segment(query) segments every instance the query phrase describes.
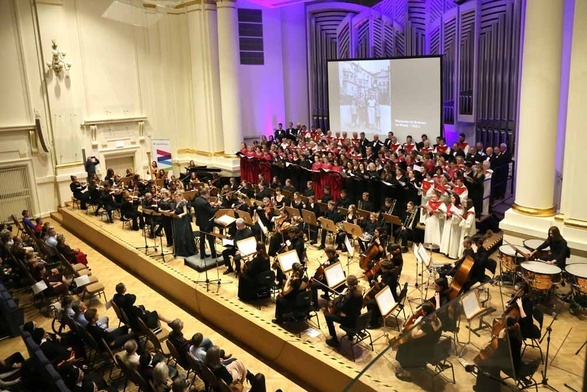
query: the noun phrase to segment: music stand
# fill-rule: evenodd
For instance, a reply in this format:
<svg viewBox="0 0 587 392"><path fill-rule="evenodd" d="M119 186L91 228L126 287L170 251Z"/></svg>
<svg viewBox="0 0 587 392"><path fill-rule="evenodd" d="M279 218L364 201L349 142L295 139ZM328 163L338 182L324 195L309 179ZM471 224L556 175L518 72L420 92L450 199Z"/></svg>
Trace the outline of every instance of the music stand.
<svg viewBox="0 0 587 392"><path fill-rule="evenodd" d="M358 215L363 218L368 219L370 216L371 212L363 209L357 209L357 215Z"/></svg>
<svg viewBox="0 0 587 392"><path fill-rule="evenodd" d="M310 226L314 226L318 229L318 222L317 222L315 213L311 211L303 209L302 212L302 221L308 225L308 240L311 240L310 235Z"/></svg>
<svg viewBox="0 0 587 392"><path fill-rule="evenodd" d="M296 217L301 218L300 210L299 210L296 208L287 206L285 207L289 214L290 214L290 218Z"/></svg>
<svg viewBox="0 0 587 392"><path fill-rule="evenodd" d="M161 252L157 255L161 257L163 262L166 262L165 257L165 255L173 254L174 258L176 254L175 251L175 241L174 239L173 248L173 252L165 252L164 250L162 236L159 236ZM172 211L161 211L158 213L162 216L167 217L171 219L179 219L179 216ZM171 222L172 230L173 232L174 230L174 226L173 222ZM175 239L175 237L174 232L172 234Z"/></svg>
<svg viewBox="0 0 587 392"><path fill-rule="evenodd" d="M285 274L293 270L293 264L300 261L296 251L296 249L281 253L276 256L277 260L278 260L279 266L283 273Z"/></svg>
<svg viewBox="0 0 587 392"><path fill-rule="evenodd" d="M322 230L326 230L328 232L336 235L338 232L338 228L335 223L331 220L323 217L320 217L316 220L318 220L322 228Z"/></svg>
<svg viewBox="0 0 587 392"><path fill-rule="evenodd" d="M148 243L147 238L149 237L147 233L147 225L145 221L143 227L144 246L142 247L136 247L134 248L138 250L143 249L145 250L145 255L148 255L148 250L149 248L153 248L157 253L158 249L156 245L156 238L153 238L154 244L154 246L150 246ZM151 217L151 221L152 223L156 216L162 215L152 209L144 208L142 210L143 215L149 216ZM154 222L152 225L153 225L154 228Z"/></svg>
<svg viewBox="0 0 587 392"><path fill-rule="evenodd" d="M208 272L207 268L204 269L205 275L205 281L199 280L194 281L194 283L205 283L207 292L209 292L209 284L216 281L217 288L217 292L219 292L220 287L222 283L228 284L233 282L229 281L230 282L223 282L219 275L219 265L218 263L219 257L216 257L215 261L217 274L217 279L209 279ZM206 237L209 236L222 239L227 238L225 235L217 233L211 232L206 232L200 231L201 234L204 234L204 240L206 240ZM204 253L204 259L207 257Z"/></svg>
<svg viewBox="0 0 587 392"><path fill-rule="evenodd" d="M393 225L400 226L400 228L403 224L401 220L397 216L385 213L382 213L383 220L390 225L390 230L389 235L393 237ZM397 243L397 239L396 237L396 241Z"/></svg>
<svg viewBox="0 0 587 392"><path fill-rule="evenodd" d="M460 353L458 354L459 358L462 357L463 354L467 345L471 344L472 345L479 350L482 350L474 344L471 340L471 333L475 333L478 337L479 336L473 329L471 326L471 322L476 318L481 317L493 312L495 310L491 308L483 308L480 303L478 297L477 290L473 290L461 296L460 301L462 305L463 312L467 320L468 338L467 342L463 342L463 346Z"/></svg>
<svg viewBox="0 0 587 392"><path fill-rule="evenodd" d="M383 337L389 338L389 335L386 329L385 331L387 319L392 312L400 305L396 302L390 287L386 286L375 295L375 299L383 319L383 327L384 331L383 334L376 338L374 342Z"/></svg>
<svg viewBox="0 0 587 392"><path fill-rule="evenodd" d="M363 236L363 232L360 226L357 225L352 223L346 222L342 222L343 224L343 230L347 233L354 237L358 238L362 238Z"/></svg>
<svg viewBox="0 0 587 392"><path fill-rule="evenodd" d="M245 211L237 210L236 212L239 218L243 219L246 225L247 224L249 226L253 226L254 224L252 219L250 213Z"/></svg>

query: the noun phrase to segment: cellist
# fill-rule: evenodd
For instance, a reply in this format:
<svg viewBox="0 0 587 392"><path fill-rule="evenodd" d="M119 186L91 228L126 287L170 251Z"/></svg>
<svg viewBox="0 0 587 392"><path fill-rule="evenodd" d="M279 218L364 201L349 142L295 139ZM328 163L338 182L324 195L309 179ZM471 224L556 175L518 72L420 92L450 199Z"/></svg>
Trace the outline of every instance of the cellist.
<svg viewBox="0 0 587 392"><path fill-rule="evenodd" d="M336 251L333 247L326 247L325 252L327 259L323 264L322 262L320 266L317 270L310 284L310 287L312 291L312 301L314 306L318 307L318 290L322 289L325 294L321 297L328 301L330 300L329 295L329 291L324 287L328 285L324 275L324 268L328 267L334 264L339 261L339 256ZM340 291L344 288L339 288Z"/></svg>
<svg viewBox="0 0 587 392"><path fill-rule="evenodd" d="M396 302L398 301L397 287L398 285L398 275L396 267L392 260L386 259L380 263L381 269L373 278L369 284L373 287L379 284L380 287L379 292L386 286L390 287L393 296ZM382 316L376 301L374 298L368 300L366 304L368 311L371 311L371 319L368 328L371 329L376 329L381 326ZM401 248L400 250L400 256L401 254Z"/></svg>

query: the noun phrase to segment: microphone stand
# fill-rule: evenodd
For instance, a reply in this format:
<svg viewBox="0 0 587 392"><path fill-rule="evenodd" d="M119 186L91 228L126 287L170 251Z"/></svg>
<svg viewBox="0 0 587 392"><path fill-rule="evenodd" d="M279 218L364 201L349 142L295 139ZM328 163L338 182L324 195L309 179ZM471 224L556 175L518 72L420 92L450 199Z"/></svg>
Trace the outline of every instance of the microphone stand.
<svg viewBox="0 0 587 392"><path fill-rule="evenodd" d="M545 359L544 364L544 369L542 372L542 378L541 385L553 391L557 391L558 390L548 384L547 374L549 362L549 352L551 340L552 325L555 322L562 307L566 303L562 302L557 311L553 313L553 318L550 323L546 330L547 334L542 337L539 342L540 344L546 335L547 339L547 346Z"/></svg>
<svg viewBox="0 0 587 392"><path fill-rule="evenodd" d="M154 237L154 246L149 245L148 242L147 237L148 239L147 230L147 223L145 219L145 221L142 230L143 231L144 245L145 246L135 247L135 249L140 250L144 249L145 253L145 255L148 255L149 248L153 248L156 253L158 249L156 245L156 240ZM155 211L153 210L147 209L143 209L142 211L143 215L146 215L150 217L151 221L151 223L154 218Z"/></svg>
<svg viewBox="0 0 587 392"><path fill-rule="evenodd" d="M217 292L219 292L221 284L223 283L219 275L219 271L218 256L215 260L217 275L217 279L209 279L208 273L208 269L204 264L205 280L197 280L193 283L205 283L207 292L210 291L209 287L210 283L214 282L217 286ZM205 232L201 231L199 232L205 236L203 237L204 243L208 238L208 236L216 237L218 235L214 233ZM205 264L206 257L205 250L205 244L204 249L203 259ZM233 283L229 281L230 282L223 282L226 284Z"/></svg>

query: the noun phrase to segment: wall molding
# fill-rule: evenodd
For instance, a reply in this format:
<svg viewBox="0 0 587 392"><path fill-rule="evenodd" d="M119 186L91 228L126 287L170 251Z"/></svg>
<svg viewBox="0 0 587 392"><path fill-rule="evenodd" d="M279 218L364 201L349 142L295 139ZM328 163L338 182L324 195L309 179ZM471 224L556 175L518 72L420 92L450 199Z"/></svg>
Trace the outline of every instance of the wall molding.
<svg viewBox="0 0 587 392"><path fill-rule="evenodd" d="M28 125L24 125L4 126L0 127L0 133L5 132L27 132L32 130L33 132L36 128L36 124L26 124Z"/></svg>
<svg viewBox="0 0 587 392"><path fill-rule="evenodd" d="M147 121L147 116L138 116L136 117L117 118L107 119L84 119L81 125L82 127L86 128L93 125L106 125L110 124L133 123L138 123Z"/></svg>

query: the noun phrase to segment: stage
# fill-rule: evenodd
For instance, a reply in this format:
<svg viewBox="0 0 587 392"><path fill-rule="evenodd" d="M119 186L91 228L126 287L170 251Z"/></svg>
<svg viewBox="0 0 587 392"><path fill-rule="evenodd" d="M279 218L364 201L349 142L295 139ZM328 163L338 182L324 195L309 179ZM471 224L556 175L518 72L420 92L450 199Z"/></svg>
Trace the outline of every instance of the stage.
<svg viewBox="0 0 587 392"><path fill-rule="evenodd" d="M110 224L77 209L67 207L60 210L64 227L192 315L230 336L234 341L278 370L283 370L294 380L311 390L322 391L342 391L387 345L387 339L378 339L374 345L374 351L365 348L355 349L356 362L351 361L348 343L342 342L340 350L333 349L324 343L328 336L324 317L320 314L320 329L314 319L306 326L295 329L293 325L279 326L271 323L275 306L273 299L259 301L252 304L242 302L237 297L238 280L233 274L223 275L224 267L220 267L218 275L224 283L219 287L212 283L207 293L205 284L194 282L206 280L206 275L183 265L183 259L173 259L172 255L165 256L165 264L152 248L145 256L144 244L142 233L123 228L120 221ZM414 390L430 390L434 387L447 391L470 390L475 378L464 370L462 363L471 363L478 351L475 347L484 347L488 342L473 335L471 343L460 360L455 354L448 359L454 364L457 385L450 383L442 376L431 379L432 372L414 370L414 382L399 381L394 375L397 365L394 351L386 352L353 386L351 391ZM569 379L569 374L580 375L585 359L585 350L578 355L573 355L587 334L587 325L570 315L567 305L553 327L550 358L556 355L548 371L551 384L560 389ZM432 290L416 290L416 261L412 253L405 253L401 282L410 284L406 309L408 317L423 297L433 296ZM320 260L325 258L324 252L308 244L309 267L308 274L312 276ZM501 294L497 286L490 286L492 305L499 309L502 295L507 302L512 289L504 287ZM384 329L371 330L374 339L387 332L392 336L398 335L394 324ZM350 273L362 277L358 264L358 255L348 265ZM467 341L466 321L461 323L460 340ZM452 262L443 256L434 254L434 263ZM531 358L538 356L538 351L530 348L525 353ZM207 272L210 279L218 277L214 267ZM346 271L347 254L340 254ZM552 317L545 315L545 329ZM581 390L578 378L574 385L577 390ZM568 328L572 329L562 346ZM152 247L155 243L150 238L148 243ZM494 316L502 315L498 309ZM161 245L157 237L156 246Z"/></svg>

